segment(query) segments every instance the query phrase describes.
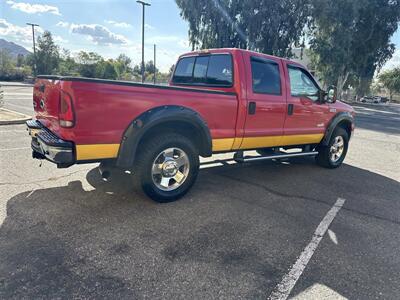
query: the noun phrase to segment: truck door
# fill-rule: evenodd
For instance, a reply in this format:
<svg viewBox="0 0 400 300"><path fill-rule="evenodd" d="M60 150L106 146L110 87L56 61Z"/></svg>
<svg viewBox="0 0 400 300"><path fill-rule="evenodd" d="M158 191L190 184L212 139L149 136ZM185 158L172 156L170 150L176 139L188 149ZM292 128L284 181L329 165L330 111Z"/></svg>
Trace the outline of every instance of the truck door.
<svg viewBox="0 0 400 300"><path fill-rule="evenodd" d="M322 138L329 119L329 105L326 103L319 103L317 95L320 89L319 85L307 70L300 66L288 63L286 64L287 98L287 113L284 126L284 132L283 145L289 145L304 144L319 143Z"/></svg>
<svg viewBox="0 0 400 300"><path fill-rule="evenodd" d="M247 111L244 134L240 149L250 149L268 147L279 145L283 133L283 129L286 112L286 89L282 61L278 58L247 53L244 56L247 73Z"/></svg>

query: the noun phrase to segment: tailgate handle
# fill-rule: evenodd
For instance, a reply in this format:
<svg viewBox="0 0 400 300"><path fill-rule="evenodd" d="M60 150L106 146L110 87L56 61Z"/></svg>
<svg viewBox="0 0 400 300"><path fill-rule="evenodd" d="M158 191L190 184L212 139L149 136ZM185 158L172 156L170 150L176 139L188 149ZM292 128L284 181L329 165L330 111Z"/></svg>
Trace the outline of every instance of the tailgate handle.
<svg viewBox="0 0 400 300"><path fill-rule="evenodd" d="M249 102L248 109L248 114L250 115L254 115L256 111L256 102Z"/></svg>

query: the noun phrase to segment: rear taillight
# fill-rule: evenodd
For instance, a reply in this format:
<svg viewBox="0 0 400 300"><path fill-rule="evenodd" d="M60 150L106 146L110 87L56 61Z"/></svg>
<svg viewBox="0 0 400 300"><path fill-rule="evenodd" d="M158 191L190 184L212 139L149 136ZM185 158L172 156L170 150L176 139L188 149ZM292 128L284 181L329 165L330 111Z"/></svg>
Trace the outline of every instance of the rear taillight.
<svg viewBox="0 0 400 300"><path fill-rule="evenodd" d="M59 122L61 127L65 127L70 128L68 127L73 127L75 123L75 117L72 98L69 94L63 91L62 90L60 94L59 115Z"/></svg>

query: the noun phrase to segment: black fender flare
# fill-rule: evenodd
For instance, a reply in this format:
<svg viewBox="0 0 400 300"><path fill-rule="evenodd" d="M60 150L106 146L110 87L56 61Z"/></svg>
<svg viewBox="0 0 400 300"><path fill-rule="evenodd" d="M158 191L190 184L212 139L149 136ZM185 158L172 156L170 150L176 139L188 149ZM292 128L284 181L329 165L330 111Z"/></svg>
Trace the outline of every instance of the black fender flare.
<svg viewBox="0 0 400 300"><path fill-rule="evenodd" d="M327 128L325 132L325 134L321 142L321 144L325 146L329 144L330 139L333 132L340 123L344 121L344 122L348 122L351 124L355 123L354 122L354 118L351 114L350 112L340 112L333 117Z"/></svg>
<svg viewBox="0 0 400 300"><path fill-rule="evenodd" d="M170 122L182 122L190 124L196 129L201 141L199 144L199 154L205 157L212 155L212 141L210 131L204 119L195 111L189 108L181 106L170 105L153 108L143 113L131 122L125 131L122 138L116 164L119 167L124 167L128 168L132 166L137 153L138 146L141 140L149 130L163 123Z"/></svg>

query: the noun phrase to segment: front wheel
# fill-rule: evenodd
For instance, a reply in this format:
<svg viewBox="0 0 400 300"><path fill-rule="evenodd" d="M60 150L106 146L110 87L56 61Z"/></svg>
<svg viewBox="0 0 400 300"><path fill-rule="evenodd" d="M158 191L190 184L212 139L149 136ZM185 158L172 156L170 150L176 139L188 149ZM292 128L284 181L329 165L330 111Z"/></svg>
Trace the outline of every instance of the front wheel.
<svg viewBox="0 0 400 300"><path fill-rule="evenodd" d="M167 134L158 135L146 141L139 149L139 154L135 162L133 172L134 182L137 187L141 187L144 192L152 199L158 202L163 203L174 201L185 195L194 183L197 177L199 166L199 155L197 149L189 139L181 135L171 133Z"/></svg>
<svg viewBox="0 0 400 300"><path fill-rule="evenodd" d="M343 128L337 127L333 133L327 146L318 146L318 154L316 157L316 162L321 166L328 168L336 168L340 166L344 160L347 153L348 148L349 136L347 132Z"/></svg>

